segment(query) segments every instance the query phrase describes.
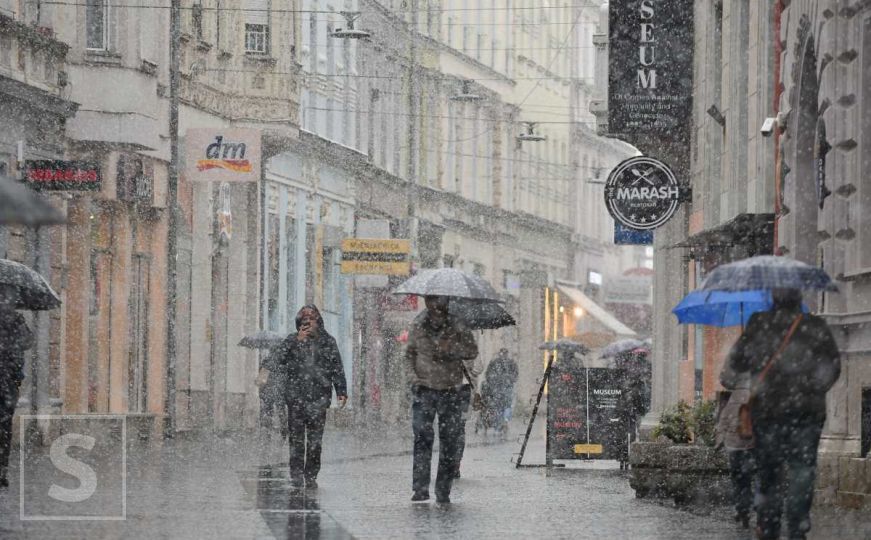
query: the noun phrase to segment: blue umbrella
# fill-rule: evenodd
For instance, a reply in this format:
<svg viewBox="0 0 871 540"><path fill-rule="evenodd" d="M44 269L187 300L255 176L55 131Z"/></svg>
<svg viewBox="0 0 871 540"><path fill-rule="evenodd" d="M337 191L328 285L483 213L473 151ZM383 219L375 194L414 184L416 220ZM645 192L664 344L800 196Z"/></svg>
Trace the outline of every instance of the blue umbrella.
<svg viewBox="0 0 871 540"><path fill-rule="evenodd" d="M696 324L720 327L746 325L752 315L757 312L770 310L773 305L770 291L762 290L736 291L738 292L696 290L688 294L672 311L677 317L680 324ZM803 305L803 311L808 312L807 307Z"/></svg>
<svg viewBox="0 0 871 540"><path fill-rule="evenodd" d="M838 292L838 288L827 273L821 268L809 265L787 257L769 256L757 256L720 266L714 269L701 285L700 289L708 291L751 291L779 289L822 290Z"/></svg>

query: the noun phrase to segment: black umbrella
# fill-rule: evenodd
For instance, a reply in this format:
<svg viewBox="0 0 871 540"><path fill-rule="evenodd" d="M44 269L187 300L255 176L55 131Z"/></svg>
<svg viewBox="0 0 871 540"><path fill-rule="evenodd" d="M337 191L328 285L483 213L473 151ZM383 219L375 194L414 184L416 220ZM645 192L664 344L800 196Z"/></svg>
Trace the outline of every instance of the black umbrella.
<svg viewBox="0 0 871 540"><path fill-rule="evenodd" d="M20 263L6 259L0 259L0 284L15 287L19 293L15 305L15 309L30 310L44 310L55 309L61 305L61 299L41 275L32 269Z"/></svg>
<svg viewBox="0 0 871 540"><path fill-rule="evenodd" d="M496 329L508 326L516 325L515 319L498 303L486 301L478 301L462 299L452 299L449 304L449 312L461 319L468 328L475 330Z"/></svg>
<svg viewBox="0 0 871 540"><path fill-rule="evenodd" d="M633 339L624 339L613 342L601 350L601 358L609 358L637 349L649 349L649 347L644 341Z"/></svg>
<svg viewBox="0 0 871 540"><path fill-rule="evenodd" d="M562 353L568 353L585 355L589 353L590 349L583 344L564 338L554 341L549 341L542 343L539 347L540 350L556 351Z"/></svg>
<svg viewBox="0 0 871 540"><path fill-rule="evenodd" d="M0 176L0 225L22 225L32 227L47 225L64 224L66 220L62 213L52 206L46 198L31 190L15 180L5 176Z"/></svg>
<svg viewBox="0 0 871 540"><path fill-rule="evenodd" d="M244 347L254 349L269 349L281 343L286 337L274 331L262 330L252 335L243 337L243 338L238 345Z"/></svg>
<svg viewBox="0 0 871 540"><path fill-rule="evenodd" d="M477 276L453 268L426 269L402 283L393 294L408 294L424 296L430 295L435 296L444 296L477 300L500 301L499 295L487 281Z"/></svg>

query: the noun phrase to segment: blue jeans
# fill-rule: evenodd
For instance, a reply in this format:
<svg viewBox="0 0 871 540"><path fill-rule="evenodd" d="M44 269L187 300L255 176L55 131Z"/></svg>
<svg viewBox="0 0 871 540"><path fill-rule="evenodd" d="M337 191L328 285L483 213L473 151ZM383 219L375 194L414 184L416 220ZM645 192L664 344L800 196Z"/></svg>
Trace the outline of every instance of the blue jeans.
<svg viewBox="0 0 871 540"><path fill-rule="evenodd" d="M755 453L759 483L759 495L757 511L757 524L763 538L779 538L783 506L785 493L787 527L790 538L802 538L811 529L810 512L813 498L817 451L825 418L818 415L810 416L797 415L793 417L771 419L753 418L753 428L756 445Z"/></svg>
<svg viewBox="0 0 871 540"><path fill-rule="evenodd" d="M428 493L431 477L432 450L434 442L434 423L438 415L440 452L435 487L436 497L446 497L450 494L453 478L459 464L462 442L461 434L463 427L461 394L456 390L437 390L425 387L418 386L413 389L412 418L412 425L414 437L413 472L412 490L416 493L421 492Z"/></svg>

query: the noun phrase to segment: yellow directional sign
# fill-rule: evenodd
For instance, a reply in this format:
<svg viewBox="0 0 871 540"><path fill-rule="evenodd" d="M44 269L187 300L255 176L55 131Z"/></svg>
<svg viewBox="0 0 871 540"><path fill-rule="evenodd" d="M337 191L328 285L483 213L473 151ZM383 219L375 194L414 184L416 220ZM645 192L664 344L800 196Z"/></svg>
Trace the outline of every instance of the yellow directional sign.
<svg viewBox="0 0 871 540"><path fill-rule="evenodd" d="M574 447L574 454L603 454L603 445L599 444L575 444Z"/></svg>
<svg viewBox="0 0 871 540"><path fill-rule="evenodd" d="M404 276L410 274L410 241L397 239L381 239L347 238L342 241L342 251L341 272L348 274L372 274Z"/></svg>

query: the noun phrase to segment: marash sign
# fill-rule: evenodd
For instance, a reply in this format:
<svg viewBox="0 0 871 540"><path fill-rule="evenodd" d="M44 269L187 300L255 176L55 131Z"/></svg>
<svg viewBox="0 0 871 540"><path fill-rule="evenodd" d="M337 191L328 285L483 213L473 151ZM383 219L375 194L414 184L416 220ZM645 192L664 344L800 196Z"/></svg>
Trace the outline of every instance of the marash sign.
<svg viewBox="0 0 871 540"><path fill-rule="evenodd" d="M261 161L261 137L259 131L248 129L188 129L185 136L186 162L186 174L191 181L256 181L260 179Z"/></svg>
<svg viewBox="0 0 871 540"><path fill-rule="evenodd" d="M609 7L609 92L608 100L609 132L616 133L675 132L676 128L689 126L692 99L693 63L693 0L611 0Z"/></svg>
<svg viewBox="0 0 871 540"><path fill-rule="evenodd" d="M647 156L636 156L623 161L610 173L605 188L605 203L613 218L627 227L638 230L654 229L666 223L675 213L683 199L683 191L671 169L663 162Z"/></svg>
<svg viewBox="0 0 871 540"><path fill-rule="evenodd" d="M101 175L98 163L78 161L44 160L27 160L25 164L25 174L28 184L35 189L40 190L75 191L99 191L101 187Z"/></svg>

